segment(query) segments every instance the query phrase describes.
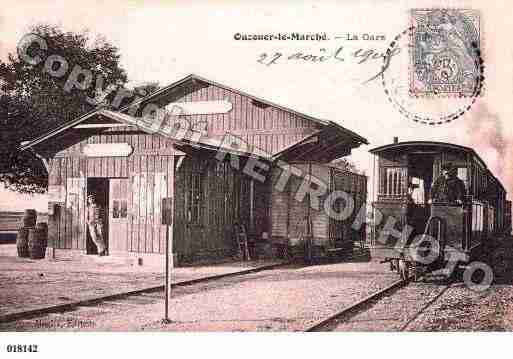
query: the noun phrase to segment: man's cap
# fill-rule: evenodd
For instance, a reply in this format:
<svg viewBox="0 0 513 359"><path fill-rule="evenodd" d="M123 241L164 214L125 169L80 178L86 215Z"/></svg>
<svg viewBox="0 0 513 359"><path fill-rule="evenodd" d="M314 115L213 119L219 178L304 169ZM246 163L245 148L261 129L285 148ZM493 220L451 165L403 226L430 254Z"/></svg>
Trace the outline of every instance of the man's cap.
<svg viewBox="0 0 513 359"><path fill-rule="evenodd" d="M87 196L88 200L90 198L95 199L95 195L93 194L88 194Z"/></svg>
<svg viewBox="0 0 513 359"><path fill-rule="evenodd" d="M448 162L449 163L445 163L441 166L442 170L450 170L455 168L452 163Z"/></svg>

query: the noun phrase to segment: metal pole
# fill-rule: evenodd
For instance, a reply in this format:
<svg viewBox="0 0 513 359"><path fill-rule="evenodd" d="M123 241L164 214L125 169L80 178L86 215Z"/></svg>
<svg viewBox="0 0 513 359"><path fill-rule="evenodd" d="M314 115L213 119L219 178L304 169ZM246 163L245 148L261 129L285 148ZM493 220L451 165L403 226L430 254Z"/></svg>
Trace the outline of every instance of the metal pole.
<svg viewBox="0 0 513 359"><path fill-rule="evenodd" d="M169 234L170 228L169 223L166 227L166 244L165 267L165 312L164 323L170 323L171 321L169 317L170 308L171 288L171 279L172 257L172 248L171 239Z"/></svg>

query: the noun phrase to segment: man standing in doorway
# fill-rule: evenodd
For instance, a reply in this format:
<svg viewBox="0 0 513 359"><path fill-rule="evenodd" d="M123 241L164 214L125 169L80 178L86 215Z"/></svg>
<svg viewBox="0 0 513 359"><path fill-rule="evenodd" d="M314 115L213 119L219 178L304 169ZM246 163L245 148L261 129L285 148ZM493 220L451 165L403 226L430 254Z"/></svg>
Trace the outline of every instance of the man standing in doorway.
<svg viewBox="0 0 513 359"><path fill-rule="evenodd" d="M93 242L96 245L98 254L100 256L106 256L106 247L103 234L103 211L101 207L97 204L94 195L90 194L88 196L87 213L86 211L87 219L87 224L90 235Z"/></svg>

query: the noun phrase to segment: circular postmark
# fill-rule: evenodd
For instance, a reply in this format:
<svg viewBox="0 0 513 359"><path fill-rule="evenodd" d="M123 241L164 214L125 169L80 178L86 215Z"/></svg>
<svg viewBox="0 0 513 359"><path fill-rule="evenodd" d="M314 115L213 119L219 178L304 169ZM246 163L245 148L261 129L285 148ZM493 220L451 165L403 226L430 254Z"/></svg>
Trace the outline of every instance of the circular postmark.
<svg viewBox="0 0 513 359"><path fill-rule="evenodd" d="M433 49L438 50L435 54L428 52L424 59L425 63L420 63L412 52L417 50L412 43L412 39L419 38L419 33L413 24L394 38L387 49L383 61L381 76L383 88L389 102L405 117L417 123L427 125L442 125L453 121L461 117L470 110L483 92L485 66L482 58L478 41L472 41L469 46L472 56L466 58L465 68L473 68L472 72L462 72L463 67L457 53L440 45L444 39L432 39ZM430 85L429 91L416 91L415 82L419 79ZM459 89L452 85L457 79L459 80ZM398 48L406 48L409 50L397 52ZM472 64L468 64L468 58L472 59ZM433 86L436 81L441 86Z"/></svg>

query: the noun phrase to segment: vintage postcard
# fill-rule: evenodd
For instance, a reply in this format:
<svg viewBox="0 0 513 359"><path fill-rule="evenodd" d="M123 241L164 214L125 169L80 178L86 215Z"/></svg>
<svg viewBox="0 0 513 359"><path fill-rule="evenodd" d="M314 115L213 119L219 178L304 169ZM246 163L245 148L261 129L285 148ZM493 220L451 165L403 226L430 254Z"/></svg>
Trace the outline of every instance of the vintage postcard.
<svg viewBox="0 0 513 359"><path fill-rule="evenodd" d="M2 356L40 354L55 357L58 345L77 345L92 332L110 332L104 344L89 342L82 355L133 353L130 345L143 344L142 332L152 332L156 347L181 332L223 332L229 342L236 332L335 332L343 347L353 345L339 332L513 332L513 245L511 216L513 185L513 54L510 37L513 30L513 11L506 1L252 1L88 1L19 0L0 9L0 323ZM113 332L137 332L132 341L125 337L115 346ZM292 335L284 348L308 344ZM72 341L66 341L64 332L74 332ZM333 348L329 341L316 347ZM413 337L421 345L423 335Z"/></svg>

